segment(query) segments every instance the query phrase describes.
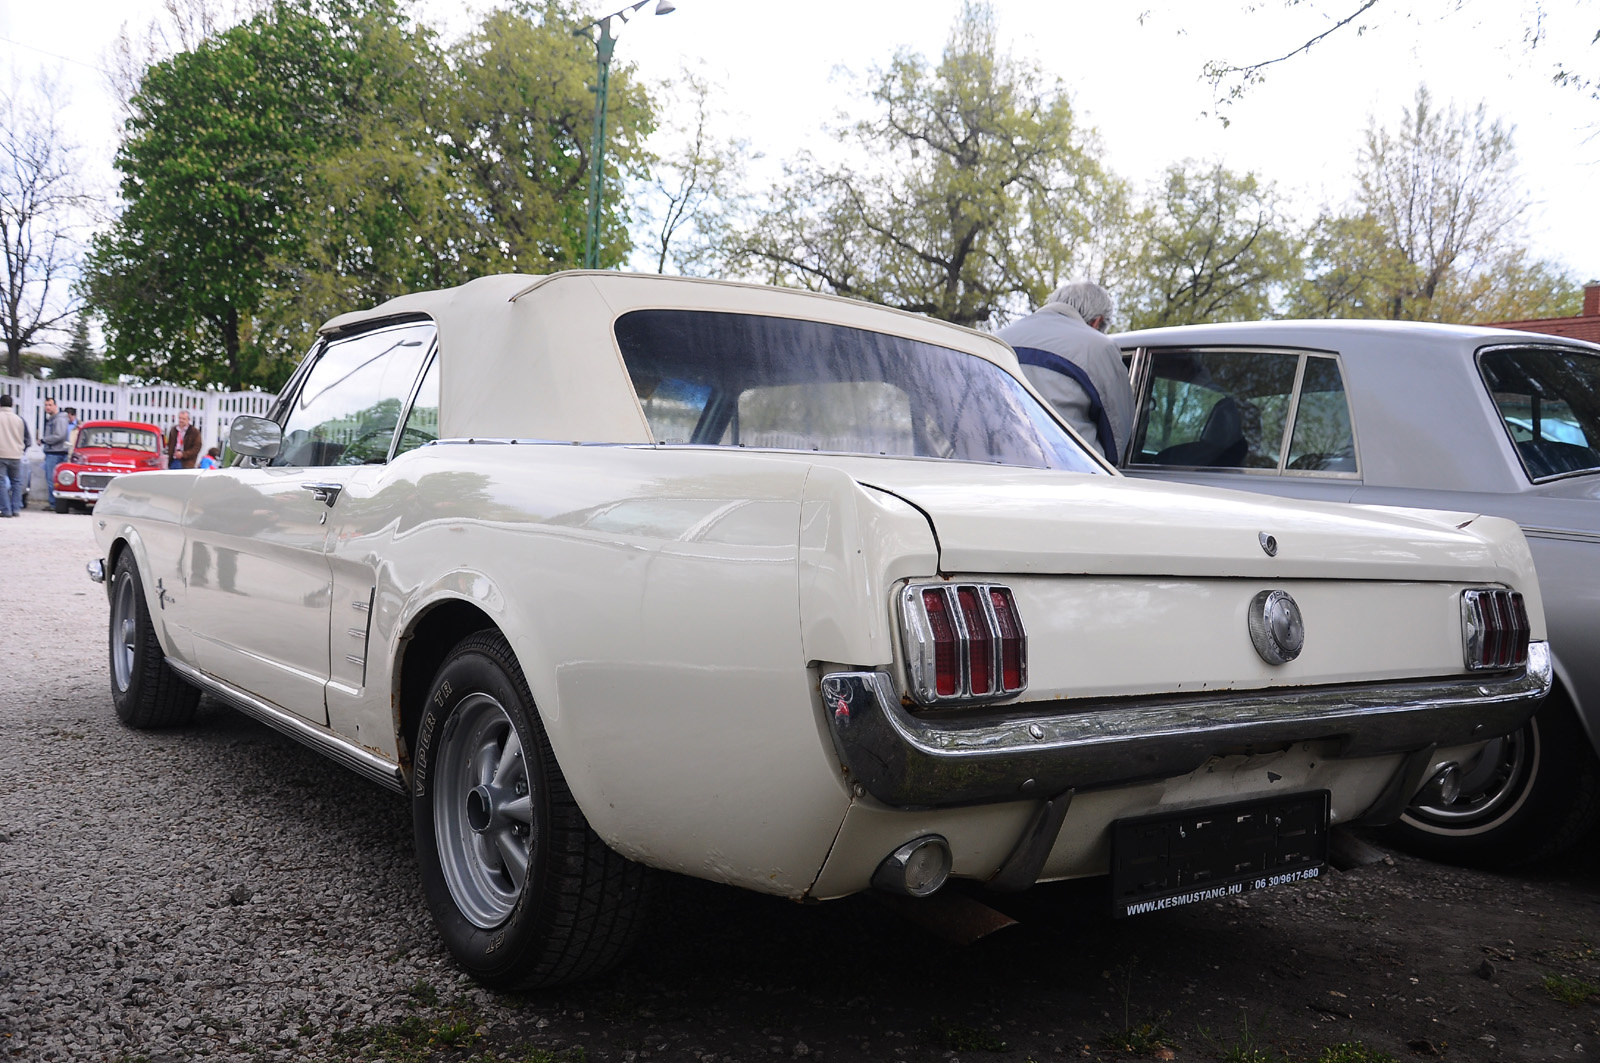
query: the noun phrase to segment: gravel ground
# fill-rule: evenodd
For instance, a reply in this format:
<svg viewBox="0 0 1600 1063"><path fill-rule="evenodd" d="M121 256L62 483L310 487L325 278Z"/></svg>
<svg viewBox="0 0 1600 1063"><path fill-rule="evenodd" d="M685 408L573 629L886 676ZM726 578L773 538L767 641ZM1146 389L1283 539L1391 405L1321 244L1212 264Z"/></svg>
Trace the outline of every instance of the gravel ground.
<svg viewBox="0 0 1600 1063"><path fill-rule="evenodd" d="M0 1056L28 1060L323 1060L462 1061L817 1060L1151 1058L1315 1061L1333 1045L1365 1044L1349 1061L1437 1057L1494 1060L1586 1059L1600 1046L1600 845L1560 865L1513 877L1444 868L1396 854L1307 885L1115 923L1083 913L1097 904L1092 884L1044 888L1011 903L1020 923L968 948L946 944L868 897L806 907L669 877L645 940L621 971L590 984L532 996L489 994L460 975L442 951L421 902L405 802L207 698L194 724L173 732L132 732L116 722L105 681L106 597L82 572L94 552L90 517L34 510L0 524L6 607L0 614L0 1035Z"/></svg>

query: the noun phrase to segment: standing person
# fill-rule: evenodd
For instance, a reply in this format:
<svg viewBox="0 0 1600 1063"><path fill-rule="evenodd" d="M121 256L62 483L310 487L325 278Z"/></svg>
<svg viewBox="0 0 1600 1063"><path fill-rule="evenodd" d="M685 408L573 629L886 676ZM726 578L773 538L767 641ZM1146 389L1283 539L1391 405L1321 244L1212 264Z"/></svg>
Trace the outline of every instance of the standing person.
<svg viewBox="0 0 1600 1063"><path fill-rule="evenodd" d="M75 449L79 424L78 412L75 407L67 406L62 409L69 419L69 426L68 453Z"/></svg>
<svg viewBox="0 0 1600 1063"><path fill-rule="evenodd" d="M1084 439L1097 444L1111 464L1116 464L1127 444L1133 421L1133 398L1129 377L1118 346L1105 336L1113 304L1105 288L1083 279L1059 287L1036 312L1000 330L997 336L1015 348L1024 374L1039 392Z"/></svg>
<svg viewBox="0 0 1600 1063"><path fill-rule="evenodd" d="M69 417L65 411L59 410L54 398L46 398L44 406L45 419L39 440L44 453L44 468L47 485L47 505L53 509L55 500L54 489L56 468L66 459L72 430Z"/></svg>
<svg viewBox="0 0 1600 1063"><path fill-rule="evenodd" d="M9 518L16 517L22 507L23 484L22 477L22 459L30 440L26 423L13 411L13 396L0 394L0 517Z"/></svg>
<svg viewBox="0 0 1600 1063"><path fill-rule="evenodd" d="M195 467L197 459L201 452L201 436L198 427L192 425L189 410L183 410L179 412L177 424L168 430L166 440L166 449L169 469L191 469Z"/></svg>

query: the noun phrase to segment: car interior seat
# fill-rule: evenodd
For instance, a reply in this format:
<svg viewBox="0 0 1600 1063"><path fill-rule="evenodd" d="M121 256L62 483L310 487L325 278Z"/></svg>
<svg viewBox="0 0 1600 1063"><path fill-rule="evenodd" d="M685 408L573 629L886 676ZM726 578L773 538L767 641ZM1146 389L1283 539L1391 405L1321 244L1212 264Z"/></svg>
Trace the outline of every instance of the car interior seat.
<svg viewBox="0 0 1600 1063"><path fill-rule="evenodd" d="M1248 452L1248 444L1244 434L1243 418L1238 402L1230 396L1223 396L1209 411L1198 438L1192 441L1175 444L1163 449L1155 455L1153 464L1196 467L1242 467Z"/></svg>

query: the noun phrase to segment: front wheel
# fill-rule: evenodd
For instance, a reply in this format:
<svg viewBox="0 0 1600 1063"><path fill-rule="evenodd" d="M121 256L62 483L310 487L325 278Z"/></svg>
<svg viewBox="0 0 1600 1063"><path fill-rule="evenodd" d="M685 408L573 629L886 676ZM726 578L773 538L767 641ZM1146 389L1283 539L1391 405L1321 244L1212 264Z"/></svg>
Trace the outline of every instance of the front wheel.
<svg viewBox="0 0 1600 1063"><path fill-rule="evenodd" d="M1422 792L1388 833L1396 842L1421 855L1448 862L1489 867L1509 867L1553 856L1573 845L1600 817L1600 763L1570 704L1560 693L1552 694L1520 731L1489 742L1475 759L1463 765L1460 794L1448 802L1432 786Z"/></svg>
<svg viewBox="0 0 1600 1063"><path fill-rule="evenodd" d="M449 654L436 675L414 744L412 801L417 855L425 898L449 950L470 975L489 985L527 988L551 986L599 974L621 959L640 927L648 870L614 853L589 827L554 759L521 670L507 642L496 632L481 632L468 637Z"/></svg>
<svg viewBox="0 0 1600 1063"><path fill-rule="evenodd" d="M181 725L192 720L201 692L173 672L167 664L147 607L137 565L130 550L125 550L117 561L112 575L109 639L109 667L114 707L120 719L129 726L141 729Z"/></svg>

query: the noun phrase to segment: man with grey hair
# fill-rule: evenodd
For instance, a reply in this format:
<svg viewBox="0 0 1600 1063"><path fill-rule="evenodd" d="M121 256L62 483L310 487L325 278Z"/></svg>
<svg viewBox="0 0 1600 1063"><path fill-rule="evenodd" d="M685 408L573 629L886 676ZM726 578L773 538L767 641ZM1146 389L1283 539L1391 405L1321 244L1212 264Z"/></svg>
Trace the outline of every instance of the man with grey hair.
<svg viewBox="0 0 1600 1063"><path fill-rule="evenodd" d="M1107 290L1088 280L1077 280L1059 287L1036 312L1000 330L998 336L1015 349L1024 373L1036 389L1084 439L1096 445L1114 465L1126 447L1133 420L1133 397L1128 374L1117 345L1104 335L1112 309L1112 300Z"/></svg>

